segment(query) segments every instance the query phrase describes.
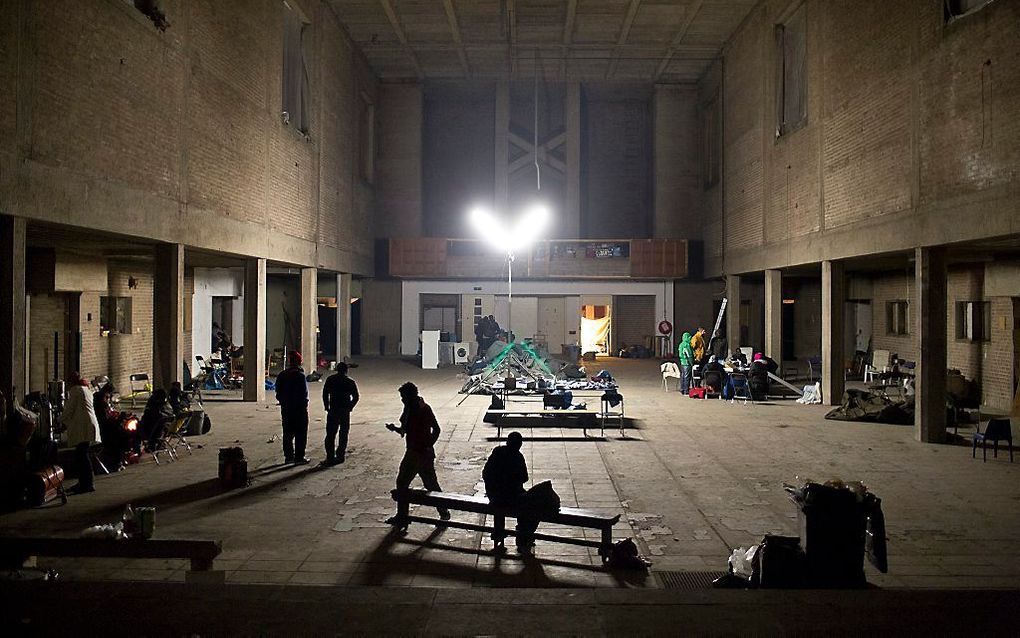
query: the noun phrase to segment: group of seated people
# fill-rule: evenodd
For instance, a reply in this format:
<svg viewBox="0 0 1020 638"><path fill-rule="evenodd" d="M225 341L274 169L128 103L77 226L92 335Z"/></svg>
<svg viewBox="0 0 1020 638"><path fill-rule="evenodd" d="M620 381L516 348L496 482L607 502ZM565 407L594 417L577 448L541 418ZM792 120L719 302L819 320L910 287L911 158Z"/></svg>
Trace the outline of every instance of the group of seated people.
<svg viewBox="0 0 1020 638"><path fill-rule="evenodd" d="M730 358L720 362L715 355L711 355L706 363L700 367L701 387L706 388L706 394L716 394L726 398L733 398L740 384L746 383L748 392L753 400L760 401L765 400L769 390L770 380L769 373L776 374L778 370L777 362L761 353L754 353L751 365L747 364L746 356L739 350L734 350Z"/></svg>
<svg viewBox="0 0 1020 638"><path fill-rule="evenodd" d="M115 399L116 389L112 383L105 381L93 395L93 403L103 443L105 461L111 470L123 468L125 455L128 451L140 454L143 448L148 451L156 450L165 430L176 419L191 415L191 400L178 380L172 383L169 391L157 387L151 393L134 431L125 423L135 416L119 410Z"/></svg>
<svg viewBox="0 0 1020 638"><path fill-rule="evenodd" d="M706 388L706 394L732 398L745 383L747 392L753 400L764 400L768 394L769 384L769 373L776 374L779 368L777 362L761 353L755 353L749 365L745 354L737 347L727 358L727 342L717 329L707 345L705 341L705 328L700 328L693 333L687 332L683 333L678 352L681 370L680 391L688 395L690 387L698 387L697 380L700 375L700 387Z"/></svg>

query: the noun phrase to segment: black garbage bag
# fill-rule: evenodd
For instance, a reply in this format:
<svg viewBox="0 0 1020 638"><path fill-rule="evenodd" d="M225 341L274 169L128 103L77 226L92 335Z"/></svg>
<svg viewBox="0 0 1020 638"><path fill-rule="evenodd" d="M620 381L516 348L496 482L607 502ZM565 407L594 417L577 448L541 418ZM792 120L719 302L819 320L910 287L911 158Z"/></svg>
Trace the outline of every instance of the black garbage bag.
<svg viewBox="0 0 1020 638"><path fill-rule="evenodd" d="M836 407L825 415L825 419L834 420L890 423L894 424L912 425L914 420L913 415L913 405L906 402L894 402L882 396L862 390L849 389L844 392L840 406Z"/></svg>

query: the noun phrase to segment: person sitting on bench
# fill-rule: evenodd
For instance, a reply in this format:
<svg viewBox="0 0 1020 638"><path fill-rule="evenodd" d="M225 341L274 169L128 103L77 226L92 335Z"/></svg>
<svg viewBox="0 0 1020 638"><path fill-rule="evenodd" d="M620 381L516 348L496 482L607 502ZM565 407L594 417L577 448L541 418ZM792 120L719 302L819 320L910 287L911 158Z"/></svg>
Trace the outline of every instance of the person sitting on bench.
<svg viewBox="0 0 1020 638"><path fill-rule="evenodd" d="M407 490L415 476L420 476L425 488L430 491L442 492L436 474L434 445L441 432L438 422L430 406L419 396L417 386L410 382L406 382L398 389L404 409L400 417L400 426L391 428L405 438L406 450L400 463L396 480L396 488L401 491ZM450 520L450 511L445 508L437 508L441 519Z"/></svg>
<svg viewBox="0 0 1020 638"><path fill-rule="evenodd" d="M526 462L521 452L523 436L517 431L508 434L506 444L493 449L483 468L482 477L485 484L486 495L491 503L498 506L515 508L522 507L527 493L523 486L528 480ZM534 543L533 536L538 526L538 520L524 517L517 517L517 547L521 553L529 553Z"/></svg>

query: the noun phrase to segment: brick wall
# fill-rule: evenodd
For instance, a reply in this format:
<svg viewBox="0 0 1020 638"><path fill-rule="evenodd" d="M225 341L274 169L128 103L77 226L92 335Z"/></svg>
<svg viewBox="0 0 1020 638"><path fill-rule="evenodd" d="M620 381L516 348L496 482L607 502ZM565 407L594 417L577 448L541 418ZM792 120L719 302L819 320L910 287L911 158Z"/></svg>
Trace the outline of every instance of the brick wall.
<svg viewBox="0 0 1020 638"><path fill-rule="evenodd" d="M707 274L738 273L1015 233L1018 210L1015 196L1020 152L1020 54L1015 27L1020 21L1020 2L993 2L948 26L944 24L942 3L923 0L806 1L808 110L806 126L775 138L775 55L772 31L793 4L785 0L763 0L724 48L723 76L724 148L722 239L717 250L711 218L719 214L711 194L705 193ZM704 100L714 85L712 70L698 87Z"/></svg>
<svg viewBox="0 0 1020 638"><path fill-rule="evenodd" d="M30 0L5 11L0 24L0 157L24 168L20 179L0 178L0 207L10 213L219 250L371 274L373 245L367 223L373 204L370 185L357 200L352 183L358 145L354 101L364 95L374 100L376 81L348 39L331 8L323 0L292 0L310 22L307 32L311 130L309 140L281 121L284 4L278 0L167 0L160 3L171 25L162 35L131 4L117 0L67 4ZM18 116L29 136L17 146ZM22 95L27 101L25 110L15 109Z"/></svg>
<svg viewBox="0 0 1020 638"><path fill-rule="evenodd" d="M54 358L58 359L57 369L60 376L64 374L63 356L66 345L65 332L66 295L60 293L54 294L32 294L30 302L29 343L29 389L19 388L19 392L45 390L47 382L53 378ZM56 354L53 345L54 333L59 334Z"/></svg>
<svg viewBox="0 0 1020 638"><path fill-rule="evenodd" d="M997 409L1008 409L1013 397L1014 384L1013 347L1013 303L1010 297L985 297L984 292L984 270L982 266L950 269L947 282L947 366L951 369L959 369L964 376L980 383L982 403ZM918 356L916 341L916 317L913 313L914 279L912 274L904 273L873 278L873 328L872 347L896 353L903 359L916 361ZM991 305L991 340L983 342L973 342L956 339L956 303L962 301L988 301ZM910 303L908 322L911 335L887 335L887 301L906 300Z"/></svg>
<svg viewBox="0 0 1020 638"><path fill-rule="evenodd" d="M97 330L93 331L94 338L106 342L108 357L108 376L118 389L126 393L129 387L129 375L139 373L145 373L152 377L153 302L153 280L151 263L109 261L109 297L130 297L132 301L132 330L130 334L112 334L106 337L100 337ZM129 281L132 277L136 283L134 288L130 287Z"/></svg>

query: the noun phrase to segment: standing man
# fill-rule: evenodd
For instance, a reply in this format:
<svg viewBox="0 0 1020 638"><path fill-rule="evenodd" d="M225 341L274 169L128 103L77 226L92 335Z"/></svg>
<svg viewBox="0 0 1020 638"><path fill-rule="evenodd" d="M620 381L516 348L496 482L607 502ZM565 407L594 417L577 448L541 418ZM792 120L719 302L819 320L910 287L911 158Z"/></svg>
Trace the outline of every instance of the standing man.
<svg viewBox="0 0 1020 638"><path fill-rule="evenodd" d="M694 360L694 353L691 344L691 334L688 332L684 332L678 349L678 353L681 369L680 392L687 395L690 386L692 375L692 368Z"/></svg>
<svg viewBox="0 0 1020 638"><path fill-rule="evenodd" d="M434 445L440 434L441 430L431 407L419 396L417 387L412 382L405 382L398 390L404 407L400 420L400 427L389 427L400 434L405 439L406 451L400 463L396 480L396 490L407 490L415 476L420 476L424 487L430 491L442 491L437 478L434 465L435 459ZM441 519L449 521L450 511L445 508L437 508ZM390 521L399 523L399 517L393 517Z"/></svg>
<svg viewBox="0 0 1020 638"><path fill-rule="evenodd" d="M73 372L70 376L67 397L60 418L66 428L68 444L75 449L75 464L78 482L69 492L76 494L94 492L94 475L90 455L91 445L102 442L97 418L94 409L93 394L89 391L88 382L81 378L79 372Z"/></svg>
<svg viewBox="0 0 1020 638"><path fill-rule="evenodd" d="M350 415L359 400L358 388L354 380L347 376L348 366L345 362L338 362L336 368L336 373L328 378L324 385L322 397L326 413L326 433L325 444L326 458L320 465L327 467L344 463L350 428ZM339 432L339 444L336 440Z"/></svg>
<svg viewBox="0 0 1020 638"><path fill-rule="evenodd" d="M302 366L302 357L299 351L293 350L289 353L289 366L276 377L276 398L280 402L283 434L283 447L285 463L299 465L307 464L311 461L305 455L308 426L308 390L306 376Z"/></svg>

